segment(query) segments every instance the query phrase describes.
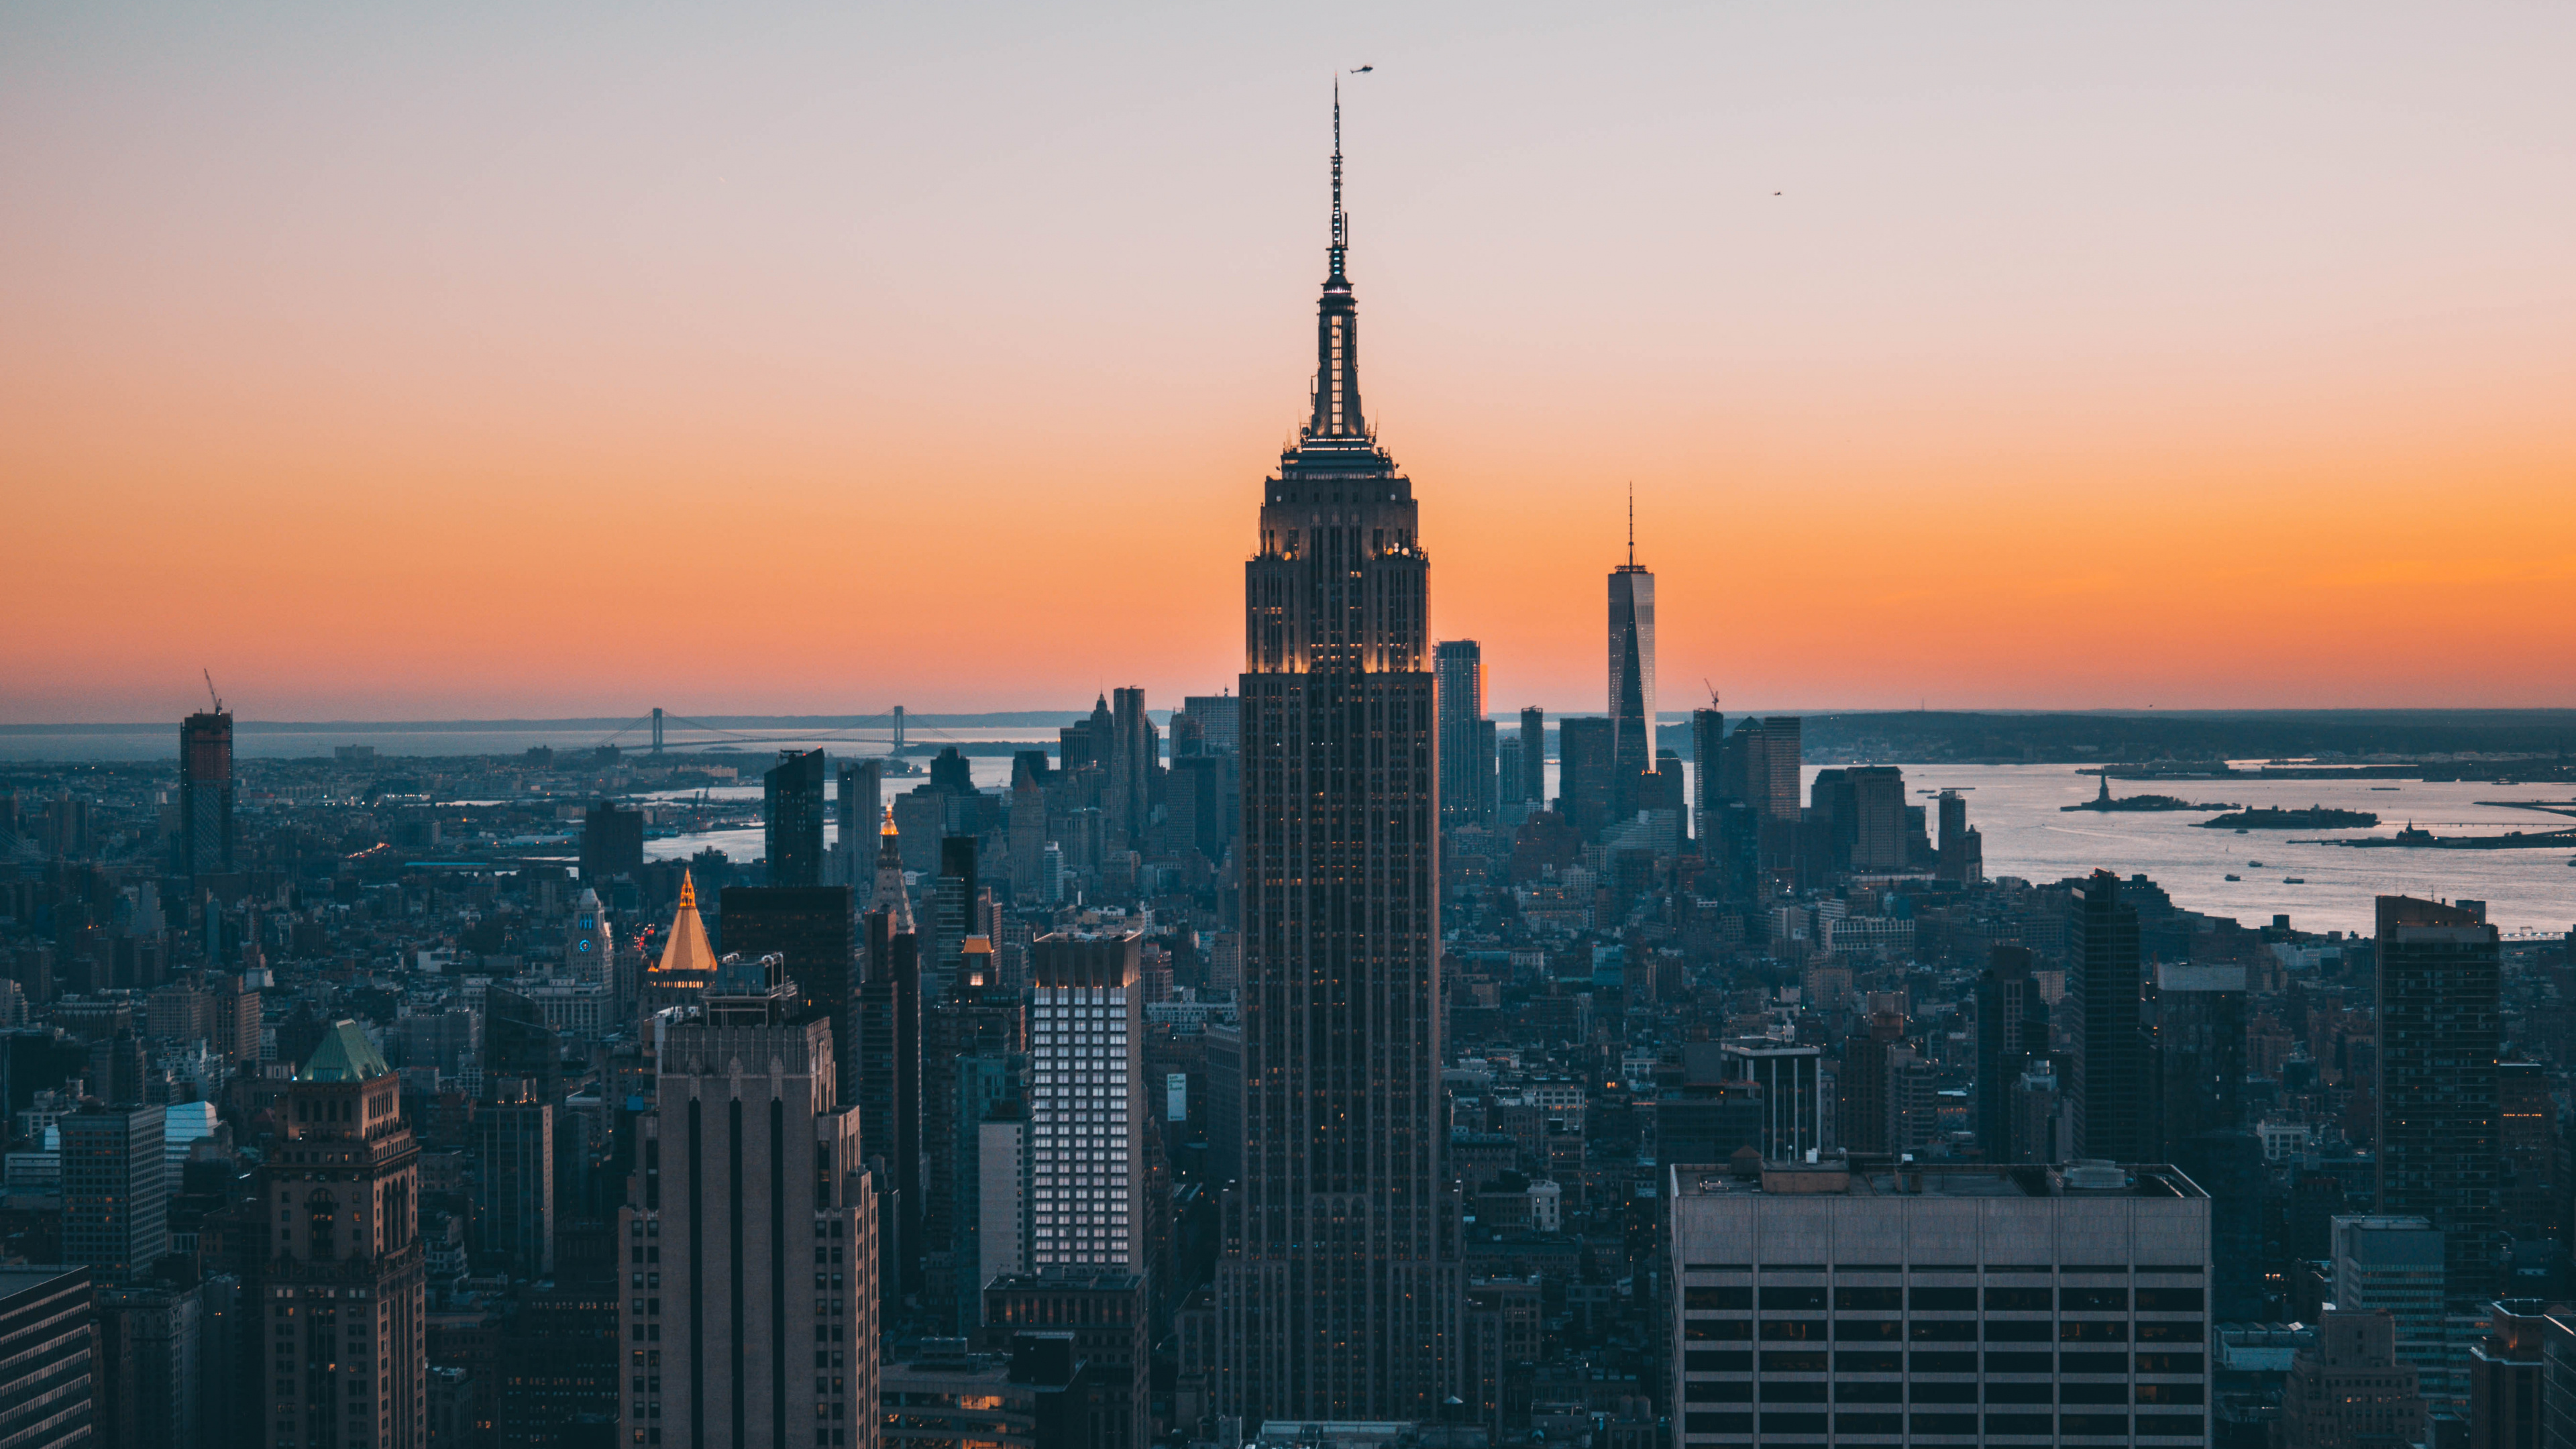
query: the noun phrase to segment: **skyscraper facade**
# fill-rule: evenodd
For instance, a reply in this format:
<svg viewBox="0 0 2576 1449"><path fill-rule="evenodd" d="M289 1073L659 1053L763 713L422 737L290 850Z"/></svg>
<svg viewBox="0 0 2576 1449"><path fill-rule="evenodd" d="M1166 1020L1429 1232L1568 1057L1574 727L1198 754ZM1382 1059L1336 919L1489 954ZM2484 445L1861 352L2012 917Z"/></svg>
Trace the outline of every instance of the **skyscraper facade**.
<svg viewBox="0 0 2576 1449"><path fill-rule="evenodd" d="M1151 1438L1148 1294L1144 1280L1136 1274L1099 1271L1055 1272L991 1280L983 1291L983 1319L993 1340L1018 1332L1070 1337L1073 1351L1103 1383L1086 1442L1095 1449L1143 1449Z"/></svg>
<svg viewBox="0 0 2576 1449"><path fill-rule="evenodd" d="M234 862L233 716L227 711L192 713L183 723L180 750L180 873L189 877L232 871Z"/></svg>
<svg viewBox="0 0 2576 1449"><path fill-rule="evenodd" d="M1774 717L1763 719L1746 718L1733 733L1726 736L1721 747L1718 791L1723 798L1740 801L1770 820L1795 821L1800 818L1802 721L1796 717Z"/></svg>
<svg viewBox="0 0 2576 1449"><path fill-rule="evenodd" d="M1097 768L1106 773L1109 769L1116 727L1105 694L1096 696L1095 709L1086 717L1060 729L1058 768L1067 773L1089 767Z"/></svg>
<svg viewBox="0 0 2576 1449"><path fill-rule="evenodd" d="M669 1022L657 1065L655 1109L646 1130L657 1171L637 1175L639 1190L620 1218L628 1265L620 1307L633 1390L625 1399L626 1441L687 1446L873 1446L878 1440L875 1208L862 1160L858 1111L841 1105L829 1028L823 1020L800 1020L796 990L774 958L753 962L727 959L696 1005Z"/></svg>
<svg viewBox="0 0 2576 1449"><path fill-rule="evenodd" d="M1954 790L1943 790L1937 800L1936 879L1946 884L1973 887L1983 882L1981 831L1967 824L1965 800Z"/></svg>
<svg viewBox="0 0 2576 1449"><path fill-rule="evenodd" d="M641 811L623 808L603 798L585 811L581 841L579 867L584 886L594 888L618 875L640 876L643 859L644 821Z"/></svg>
<svg viewBox="0 0 2576 1449"><path fill-rule="evenodd" d="M572 921L565 939L565 973L579 981L607 984L614 980L615 939L602 900L585 874L585 884L575 904Z"/></svg>
<svg viewBox="0 0 2576 1449"><path fill-rule="evenodd" d="M924 988L933 999L943 994L957 973L965 940L981 931L974 915L980 889L978 874L978 840L972 835L947 835L939 841L939 871L932 884L929 898L932 954Z"/></svg>
<svg viewBox="0 0 2576 1449"><path fill-rule="evenodd" d="M1410 483L1370 435L1361 405L1355 304L1347 272L1336 103L1332 231L1318 317L1317 370L1310 417L1265 488L1255 556L1246 564L1247 654L1242 684L1244 1170L1226 1205L1228 1253L1218 1275L1218 1412L1247 1420L1430 1420L1452 1390L1450 1361L1461 1294L1441 1172L1435 702L1428 657L1427 570Z"/></svg>
<svg viewBox="0 0 2576 1449"><path fill-rule="evenodd" d="M725 887L720 895L725 950L754 959L770 954L780 955L804 1010L827 1013L832 1026L836 1060L850 1060L852 1048L855 944L851 889L845 885L793 887Z"/></svg>
<svg viewBox="0 0 2576 1449"><path fill-rule="evenodd" d="M1520 737L1522 744L1517 795L1510 797L1543 809L1548 801L1545 785L1546 721L1544 708L1524 707L1520 713Z"/></svg>
<svg viewBox="0 0 2576 1449"><path fill-rule="evenodd" d="M782 751L780 761L764 774L763 819L769 884L776 886L814 886L822 883L825 757L822 750Z"/></svg>
<svg viewBox="0 0 2576 1449"><path fill-rule="evenodd" d="M2397 1321L2385 1310L2336 1306L2323 1313L2313 1345L2296 1351L2281 1397L2281 1415L2276 1441L2284 1449L2313 1449L2362 1444L2409 1444L2425 1442L2428 1419L2417 1368L2397 1356Z"/></svg>
<svg viewBox="0 0 2576 1449"><path fill-rule="evenodd" d="M1184 711L1193 720L1200 738L1199 750L1204 753L1234 752L1240 748L1240 701L1229 693L1216 696L1184 696Z"/></svg>
<svg viewBox="0 0 2576 1449"><path fill-rule="evenodd" d="M1030 1259L1039 1273L1072 1269L1143 1274L1145 1264L1144 1134L1148 1115L1142 1064L1144 1027L1138 977L1139 939L1133 932L1057 933L1038 938L1032 945Z"/></svg>
<svg viewBox="0 0 2576 1449"><path fill-rule="evenodd" d="M1113 690L1111 755L1107 765L1112 829L1122 834L1122 843L1142 839L1150 823L1154 776L1159 766L1159 740L1147 710L1142 687L1123 687Z"/></svg>
<svg viewBox="0 0 2576 1449"><path fill-rule="evenodd" d="M1010 1066L1023 1060L1027 1045L1027 1011L1020 992L1005 983L988 935L966 937L955 970L942 986L924 989L922 1012L921 1132L926 1162L920 1219L927 1306L939 1322L973 1311L982 1283L959 1284L960 1264L974 1262L977 1127L985 1113L1002 1099L1018 1096L1018 1072ZM956 1331L973 1326L970 1317ZM997 1082L994 1067L1004 1068Z"/></svg>
<svg viewBox="0 0 2576 1449"><path fill-rule="evenodd" d="M2155 1087L2148 1103L2151 1116L2145 1138L2156 1160L2180 1164L2190 1156L2186 1144L2206 1133L2238 1131L2242 1120L2242 1091L2246 1068L2246 968L2240 963L2206 965L2160 962L2153 969L2154 988L2145 1063Z"/></svg>
<svg viewBox="0 0 2576 1449"><path fill-rule="evenodd" d="M903 1255L919 1253L919 1216L922 1210L921 977L919 942L904 880L899 838L889 816L882 828L875 897L865 920L866 966L853 1029L858 1046L854 1085L841 1088L860 1110L863 1140L876 1168L881 1288L899 1302L907 1280L918 1276Z"/></svg>
<svg viewBox="0 0 2576 1449"><path fill-rule="evenodd" d="M478 1260L484 1271L531 1279L551 1278L554 1274L555 1178L555 1107L529 1087L525 1078L509 1078L475 1109L473 1135L481 1170L476 1180L475 1231Z"/></svg>
<svg viewBox="0 0 2576 1449"><path fill-rule="evenodd" d="M1854 766L1845 771L1853 813L1848 829L1851 869L1857 872L1901 871L1908 865L1906 804L1901 769L1889 766Z"/></svg>
<svg viewBox="0 0 2576 1449"><path fill-rule="evenodd" d="M167 1189L164 1163L165 1108L161 1106L111 1106L71 1113L60 1120L62 1184L62 1249L67 1261L87 1266L104 1282L126 1282L142 1278L168 1250Z"/></svg>
<svg viewBox="0 0 2576 1449"><path fill-rule="evenodd" d="M1472 640L1440 641L1435 651L1439 757L1440 819L1446 827L1482 823L1490 817L1492 762L1481 727L1485 710L1485 684L1479 644Z"/></svg>
<svg viewBox="0 0 2576 1449"><path fill-rule="evenodd" d="M0 1269L0 1436L15 1449L83 1449L98 1442L99 1328L93 1275L84 1269L49 1266Z"/></svg>
<svg viewBox="0 0 2576 1449"><path fill-rule="evenodd" d="M1612 723L1612 752L1615 774L1614 809L1623 816L1631 807L1626 803L1638 777L1656 768L1655 576L1635 562L1632 513L1628 560L1608 575L1608 713Z"/></svg>
<svg viewBox="0 0 2576 1449"><path fill-rule="evenodd" d="M1616 721L1592 717L1563 719L1558 726L1560 764L1558 809L1586 843L1596 841L1604 828L1620 818L1619 809L1623 793L1616 757Z"/></svg>
<svg viewBox="0 0 2576 1449"><path fill-rule="evenodd" d="M2068 1061L2067 1107L2077 1157L2136 1162L2146 1156L2143 1130L2148 1083L2143 1060L2139 926L2136 909L2120 901L2120 881L2111 872L2097 870L2076 892L2064 1002L2070 1015L2072 1049Z"/></svg>
<svg viewBox="0 0 2576 1449"><path fill-rule="evenodd" d="M1721 1164L1679 1164L1668 1171L1672 1445L1685 1449L1706 1445L2006 1444L2199 1445L2209 1442L2209 1204L2194 1182L2170 1169L2100 1165L2063 1171L1947 1162L1878 1164L1828 1157L1817 1163L1768 1163L1742 1176Z"/></svg>
<svg viewBox="0 0 2576 1449"><path fill-rule="evenodd" d="M419 1234L418 1147L401 1111L399 1079L353 1020L335 1022L296 1074L276 1112L284 1142L261 1172L262 1217L277 1223L260 1276L255 1351L265 1350L263 1444L330 1445L337 1449L422 1449L428 1442L427 1359L424 1245Z"/></svg>
<svg viewBox="0 0 2576 1449"><path fill-rule="evenodd" d="M2015 1140L2011 1092L2032 1063L2045 1057L2049 1043L2047 1008L2031 966L2031 950L2015 944L1996 944L1976 986L1977 1057L1975 1130L1980 1157L1990 1163L2046 1160L2045 1144Z"/></svg>
<svg viewBox="0 0 2576 1449"><path fill-rule="evenodd" d="M1690 805L1692 835L1701 842L1702 853L1709 853L1708 839L1716 813L1729 798L1721 792L1721 754L1726 731L1723 713L1714 708L1693 710L1690 718L1692 778Z"/></svg>
<svg viewBox="0 0 2576 1449"><path fill-rule="evenodd" d="M2381 1099L2377 1205L2382 1214L2419 1214L2445 1235L2445 1295L2455 1312L2475 1311L2496 1295L2500 1279L2499 1208L2498 1060L2501 1046L2501 943L2497 930L2472 909L2400 896L2378 898L2376 955Z"/></svg>
<svg viewBox="0 0 2576 1449"><path fill-rule="evenodd" d="M839 865L833 881L864 891L871 883L877 848L875 831L883 809L882 766L872 761L844 762L837 767L835 805L837 839L834 849Z"/></svg>

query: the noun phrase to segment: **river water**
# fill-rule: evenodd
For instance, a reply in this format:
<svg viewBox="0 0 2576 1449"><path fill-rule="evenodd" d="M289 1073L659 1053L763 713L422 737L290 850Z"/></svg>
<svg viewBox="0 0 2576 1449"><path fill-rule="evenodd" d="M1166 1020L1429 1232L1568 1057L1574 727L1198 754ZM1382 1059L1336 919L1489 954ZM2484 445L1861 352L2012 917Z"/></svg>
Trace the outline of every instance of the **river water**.
<svg viewBox="0 0 2576 1449"><path fill-rule="evenodd" d="M2155 782L2115 779L2114 795L2158 793L2196 801L2286 807L2317 805L2375 812L2383 822L2377 827L2240 833L2199 827L2200 813L2064 813L2060 807L2092 798L2099 781L2071 766L1905 765L1911 800L1927 805L1939 788L1959 788L1982 838L1986 873L2045 882L2102 868L2149 875L2183 907L2259 925L2282 913L2299 929L2373 932L2374 898L2382 893L2486 900L2490 920L2509 930L2568 931L2576 922L2576 852L2565 848L2481 851L2337 847L2316 841L2393 835L2410 822L2440 835L2485 835L2552 830L2576 824L2565 816L2493 802L2568 802L2571 786L2401 780L2245 780Z"/></svg>

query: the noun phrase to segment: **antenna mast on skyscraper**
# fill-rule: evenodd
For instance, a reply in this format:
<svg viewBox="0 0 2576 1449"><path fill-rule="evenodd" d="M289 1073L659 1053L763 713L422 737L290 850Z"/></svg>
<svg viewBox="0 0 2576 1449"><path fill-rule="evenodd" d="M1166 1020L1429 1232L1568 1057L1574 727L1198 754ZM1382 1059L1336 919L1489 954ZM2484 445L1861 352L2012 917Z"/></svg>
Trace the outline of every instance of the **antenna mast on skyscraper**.
<svg viewBox="0 0 2576 1449"><path fill-rule="evenodd" d="M1627 519L1628 563L1629 567L1634 568L1634 509L1633 480L1627 484Z"/></svg>

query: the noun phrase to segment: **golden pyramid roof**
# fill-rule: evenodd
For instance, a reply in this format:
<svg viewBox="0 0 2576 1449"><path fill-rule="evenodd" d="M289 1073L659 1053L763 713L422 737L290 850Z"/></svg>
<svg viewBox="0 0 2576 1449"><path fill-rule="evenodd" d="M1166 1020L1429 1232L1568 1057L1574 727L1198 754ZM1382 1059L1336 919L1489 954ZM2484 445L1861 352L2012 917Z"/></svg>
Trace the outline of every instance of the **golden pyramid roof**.
<svg viewBox="0 0 2576 1449"><path fill-rule="evenodd" d="M661 957L653 969L655 973L687 972L712 973L719 964L699 914L692 876L684 870L683 884L677 911Z"/></svg>

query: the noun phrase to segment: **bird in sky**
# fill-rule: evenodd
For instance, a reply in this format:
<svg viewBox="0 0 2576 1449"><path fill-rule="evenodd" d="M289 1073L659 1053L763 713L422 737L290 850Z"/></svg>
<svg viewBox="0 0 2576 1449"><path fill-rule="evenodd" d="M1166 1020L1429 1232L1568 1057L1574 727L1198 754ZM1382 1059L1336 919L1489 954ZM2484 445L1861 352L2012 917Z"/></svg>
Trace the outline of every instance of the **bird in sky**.
<svg viewBox="0 0 2576 1449"><path fill-rule="evenodd" d="M1355 68L1349 73L1356 74L1372 72L1375 67L1372 65L1364 65Z"/></svg>

